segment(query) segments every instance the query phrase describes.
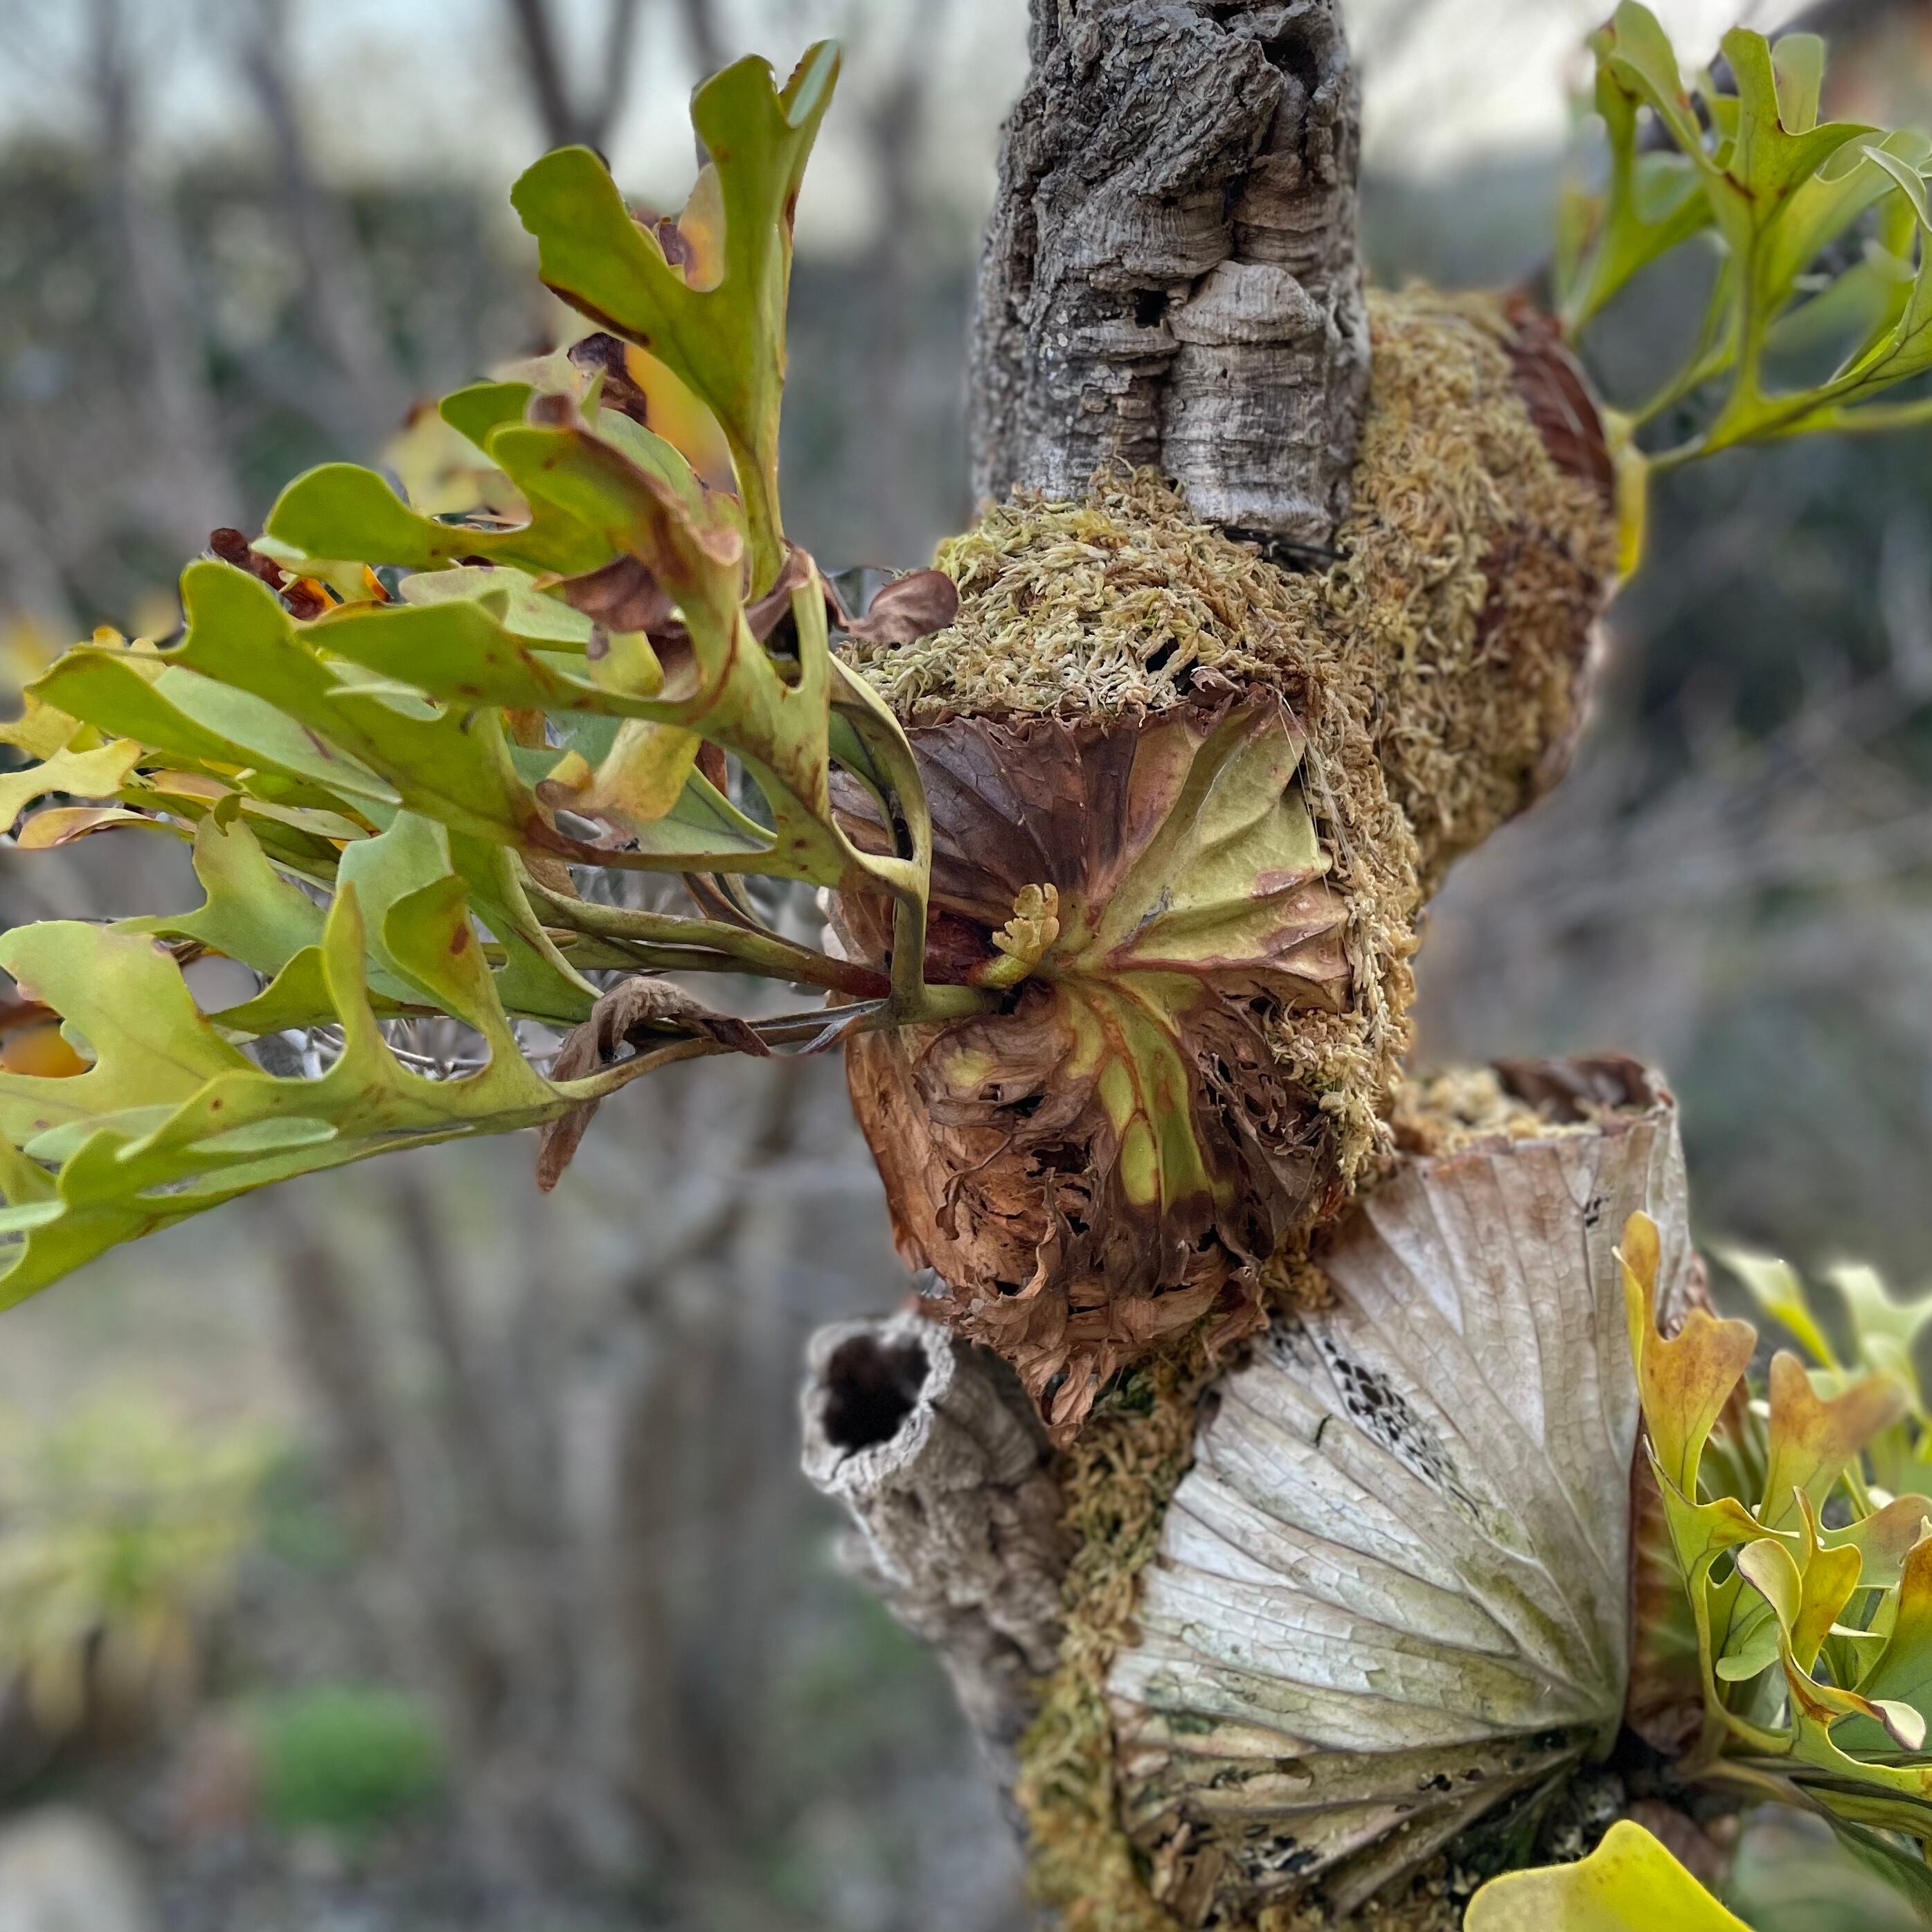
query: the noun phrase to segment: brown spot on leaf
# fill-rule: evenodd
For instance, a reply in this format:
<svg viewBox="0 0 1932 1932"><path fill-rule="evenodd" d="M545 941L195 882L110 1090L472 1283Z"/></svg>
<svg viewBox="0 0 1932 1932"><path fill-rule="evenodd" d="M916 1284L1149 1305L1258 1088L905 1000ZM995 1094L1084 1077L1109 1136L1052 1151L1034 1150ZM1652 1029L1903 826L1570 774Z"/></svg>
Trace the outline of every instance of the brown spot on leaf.
<svg viewBox="0 0 1932 1932"><path fill-rule="evenodd" d="M647 402L644 392L629 374L625 360L625 344L614 334L598 331L572 344L568 354L572 364L587 376L602 375L602 406L616 411L641 425L650 426Z"/></svg>

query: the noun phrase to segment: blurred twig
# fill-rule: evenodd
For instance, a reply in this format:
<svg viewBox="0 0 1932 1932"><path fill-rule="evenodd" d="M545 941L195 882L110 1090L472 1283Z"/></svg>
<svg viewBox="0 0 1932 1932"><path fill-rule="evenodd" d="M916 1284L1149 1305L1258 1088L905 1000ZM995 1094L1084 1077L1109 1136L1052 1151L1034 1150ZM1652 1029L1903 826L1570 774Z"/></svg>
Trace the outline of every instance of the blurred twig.
<svg viewBox="0 0 1932 1932"><path fill-rule="evenodd" d="M524 70L548 148L580 143L602 152L606 148L627 90L640 10L640 0L607 0L596 86L583 91L572 84L558 13L548 0L505 0L516 40L522 52Z"/></svg>
<svg viewBox="0 0 1932 1932"><path fill-rule="evenodd" d="M210 530L236 515L239 495L218 436L218 419L174 214L166 197L148 190L141 172L138 55L127 0L88 0L88 67L98 130L102 212L110 254L124 264L124 354L144 379L136 392L150 416L156 472L139 478L146 515L185 551L200 548Z"/></svg>
<svg viewBox="0 0 1932 1932"><path fill-rule="evenodd" d="M302 266L303 310L336 380L318 388L312 368L292 389L295 398L335 436L369 452L402 421L410 392L381 322L363 255L341 202L322 186L312 165L299 103L287 70L288 0L250 0L240 62L268 133L275 160L278 195Z"/></svg>

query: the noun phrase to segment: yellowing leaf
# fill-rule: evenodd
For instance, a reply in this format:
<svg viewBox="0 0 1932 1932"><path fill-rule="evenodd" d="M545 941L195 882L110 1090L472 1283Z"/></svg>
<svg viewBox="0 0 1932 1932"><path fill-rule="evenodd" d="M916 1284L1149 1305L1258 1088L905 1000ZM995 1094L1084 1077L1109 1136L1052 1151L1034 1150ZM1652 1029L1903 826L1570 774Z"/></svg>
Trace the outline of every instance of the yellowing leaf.
<svg viewBox="0 0 1932 1932"><path fill-rule="evenodd" d="M649 428L684 457L692 470L713 488L730 489L734 482L730 448L715 416L673 368L634 344L626 345L625 362L627 373L646 402Z"/></svg>
<svg viewBox="0 0 1932 1932"><path fill-rule="evenodd" d="M0 742L13 745L33 758L50 760L72 742L82 728L79 720L52 707L35 693L28 690L24 696L24 707L21 717L0 727Z"/></svg>
<svg viewBox="0 0 1932 1932"><path fill-rule="evenodd" d="M1646 1426L1663 1472L1684 1498L1696 1500L1699 1466L1705 1443L1755 1350L1756 1335L1748 1322L1714 1318L1702 1308L1692 1310L1677 1335L1666 1340L1658 1331L1655 1300L1658 1254L1657 1228L1647 1215L1635 1215L1624 1226L1621 1253L1627 1316Z"/></svg>
<svg viewBox="0 0 1932 1932"><path fill-rule="evenodd" d="M594 771L574 753L582 778L560 767L539 790L539 796L584 816L609 818L635 830L661 820L670 812L683 792L704 741L695 734L648 722L628 718L619 725L609 752Z"/></svg>
<svg viewBox="0 0 1932 1932"><path fill-rule="evenodd" d="M1770 1456L1760 1518L1770 1527L1780 1527L1797 1520L1799 1492L1817 1509L1854 1457L1878 1432L1899 1418L1906 1408L1906 1395L1896 1384L1877 1377L1860 1382L1834 1397L1820 1398L1798 1358L1780 1351L1770 1367Z"/></svg>
<svg viewBox="0 0 1932 1932"><path fill-rule="evenodd" d="M1630 1820L1615 1822L1594 1852L1577 1863L1505 1874L1485 1884L1471 1901L1464 1920L1466 1932L1750 1932L1750 1928L1712 1896L1653 1835Z"/></svg>
<svg viewBox="0 0 1932 1932"><path fill-rule="evenodd" d="M0 830L10 829L24 808L39 798L57 792L86 799L110 798L120 790L140 758L142 747L134 739L118 739L91 751L60 751L41 763L17 772L0 774Z"/></svg>
<svg viewBox="0 0 1932 1932"><path fill-rule="evenodd" d="M130 825L173 832L177 829L164 820L145 813L118 806L52 808L33 814L22 826L15 839L16 848L23 851L53 849L95 832Z"/></svg>
<svg viewBox="0 0 1932 1932"><path fill-rule="evenodd" d="M633 341L668 366L710 409L730 446L752 541L752 590L762 592L776 578L784 556L777 500L777 429L784 370L782 322L791 262L793 211L805 164L838 70L836 50L823 43L809 50L782 91L763 61L742 60L706 81L692 99L692 122L716 168L694 193L688 241L680 233L680 262L668 260L663 238L633 220L601 159L586 148L562 148L539 160L515 184L512 203L539 245L540 273L548 286L599 323ZM722 221L722 249L712 239Z"/></svg>

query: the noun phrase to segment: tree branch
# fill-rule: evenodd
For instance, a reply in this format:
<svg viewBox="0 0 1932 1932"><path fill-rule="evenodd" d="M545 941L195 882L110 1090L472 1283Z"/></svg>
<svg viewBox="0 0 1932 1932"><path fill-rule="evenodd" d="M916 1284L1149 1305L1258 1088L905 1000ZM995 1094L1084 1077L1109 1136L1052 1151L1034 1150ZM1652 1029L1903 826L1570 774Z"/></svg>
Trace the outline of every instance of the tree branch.
<svg viewBox="0 0 1932 1932"><path fill-rule="evenodd" d="M122 316L128 361L142 371L152 446L166 466L164 473L138 476L134 491L148 526L182 550L198 548L212 528L238 518L238 493L224 445L173 205L165 194L147 188L140 168L141 134L135 78L140 58L126 0L92 0L88 15L88 61L92 104L98 121L104 234L107 257L123 263Z"/></svg>
<svg viewBox="0 0 1932 1932"><path fill-rule="evenodd" d="M288 30L286 0L256 0L253 22L245 38L242 64L270 136L277 166L279 192L302 263L305 312L339 380L336 400L362 453L400 424L409 400L408 386L382 327L362 253L344 208L316 178L284 52Z"/></svg>
<svg viewBox="0 0 1932 1932"><path fill-rule="evenodd" d="M691 53L700 80L721 69L727 62L718 32L713 0L678 0L679 8Z"/></svg>
<svg viewBox="0 0 1932 1932"><path fill-rule="evenodd" d="M542 128L545 147L552 148L571 145L582 138L578 118L569 89L555 25L546 0L506 0L512 22L523 51L526 77Z"/></svg>
<svg viewBox="0 0 1932 1932"><path fill-rule="evenodd" d="M1345 509L1370 358L1357 247L1358 92L1334 0L1034 0L1031 80L1005 129L998 194L982 254L972 371L970 416L975 494L998 499L1022 486L1061 498L1079 494L1103 464L1153 464L1174 477L1197 512L1211 520L1299 545L1325 547Z"/></svg>
<svg viewBox="0 0 1932 1932"><path fill-rule="evenodd" d="M994 1762L1003 1787L1011 1784L1012 1750L1034 1710L1036 1678L1051 1667L1059 1642L1060 1580L1067 1558L1058 1486L1047 1469L1045 1437L1017 1377L990 1352L962 1342L914 1311L884 1319L842 1323L820 1330L812 1340L802 1400L805 1472L814 1486L845 1506L857 1526L840 1552L847 1566L879 1592L897 1619L939 1652L970 1722Z"/></svg>

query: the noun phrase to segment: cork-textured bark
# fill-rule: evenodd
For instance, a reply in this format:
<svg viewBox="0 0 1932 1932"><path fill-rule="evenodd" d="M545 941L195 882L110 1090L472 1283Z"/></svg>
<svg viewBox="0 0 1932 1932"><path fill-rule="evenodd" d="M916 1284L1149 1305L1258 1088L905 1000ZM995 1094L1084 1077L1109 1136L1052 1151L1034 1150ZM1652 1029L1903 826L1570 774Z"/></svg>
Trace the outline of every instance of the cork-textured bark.
<svg viewBox="0 0 1932 1932"><path fill-rule="evenodd" d="M1012 1750L1034 1712L1036 1679L1052 1667L1060 1640L1060 1584L1067 1558L1058 1487L1048 1468L1046 1437L1015 1373L991 1352L959 1340L920 1314L907 1312L889 1318L835 1324L813 1336L802 1400L805 1473L817 1487L845 1506L856 1527L840 1552L848 1567L876 1590L901 1622L932 1646L945 1663L962 1706L1004 1786L1011 1784Z"/></svg>
<svg viewBox="0 0 1932 1932"><path fill-rule="evenodd" d="M1102 464L1117 460L1163 470L1203 518L1293 546L1325 547L1344 511L1370 358L1356 240L1358 100L1334 0L1033 0L1030 82L1004 130L998 192L982 257L970 408L976 494L1002 500L1017 486L1076 497Z"/></svg>

